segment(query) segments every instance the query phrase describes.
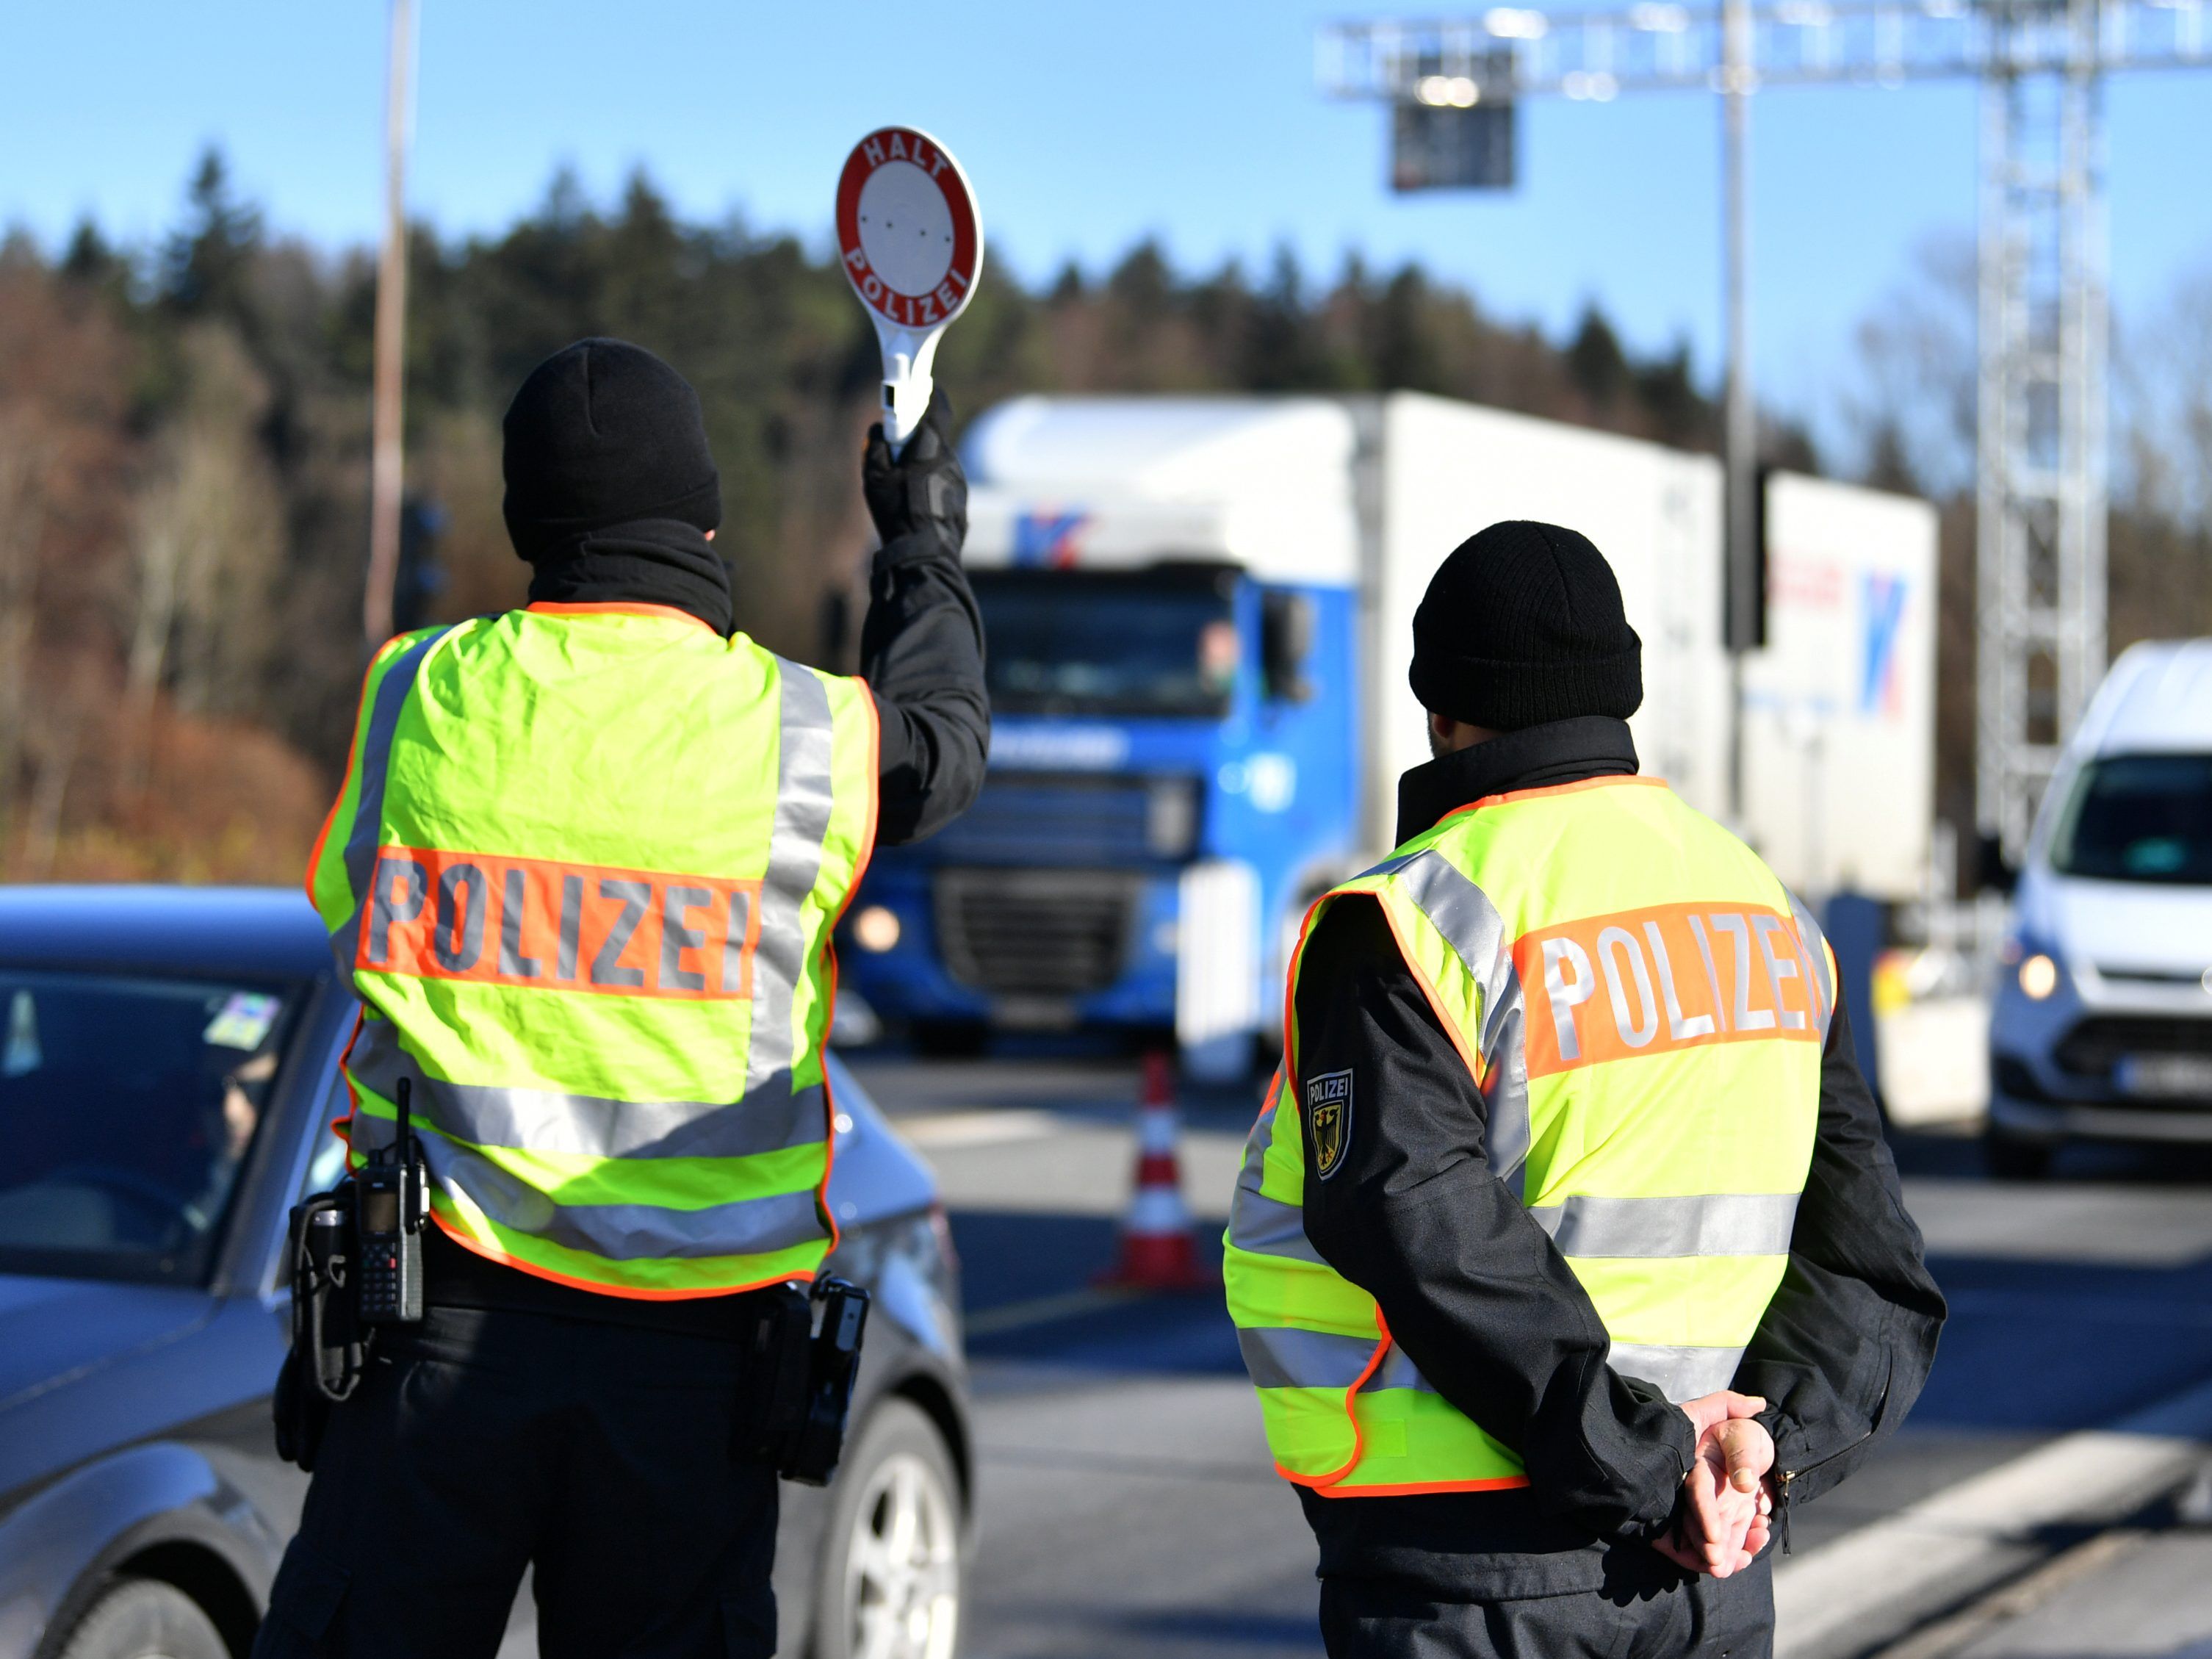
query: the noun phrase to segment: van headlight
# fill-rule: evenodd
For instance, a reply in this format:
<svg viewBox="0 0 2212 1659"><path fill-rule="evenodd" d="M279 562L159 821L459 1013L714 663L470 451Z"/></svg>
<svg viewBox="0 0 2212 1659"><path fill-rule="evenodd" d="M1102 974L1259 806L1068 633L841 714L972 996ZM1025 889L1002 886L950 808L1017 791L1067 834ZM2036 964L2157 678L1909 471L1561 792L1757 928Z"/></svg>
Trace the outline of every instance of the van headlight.
<svg viewBox="0 0 2212 1659"><path fill-rule="evenodd" d="M2001 957L2021 994L2032 1001L2043 1002L2057 994L2066 981L2059 952L2051 945L2030 935L2020 934L2008 939Z"/></svg>

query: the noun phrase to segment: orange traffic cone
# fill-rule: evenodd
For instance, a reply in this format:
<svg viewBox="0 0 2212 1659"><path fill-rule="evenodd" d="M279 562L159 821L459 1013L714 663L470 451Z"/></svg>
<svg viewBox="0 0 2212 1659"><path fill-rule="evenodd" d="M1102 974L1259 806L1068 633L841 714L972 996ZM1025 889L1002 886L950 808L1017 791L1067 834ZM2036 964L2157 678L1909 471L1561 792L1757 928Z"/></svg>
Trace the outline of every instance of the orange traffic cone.
<svg viewBox="0 0 2212 1659"><path fill-rule="evenodd" d="M1132 1200L1121 1228L1120 1256L1115 1267L1101 1279L1103 1285L1127 1289L1167 1291L1198 1288L1218 1283L1218 1277L1200 1265L1194 1251L1192 1221L1182 1195L1178 1152L1179 1118L1175 1099L1174 1064L1168 1053L1154 1050L1145 1056L1143 1091L1137 1115L1138 1160Z"/></svg>

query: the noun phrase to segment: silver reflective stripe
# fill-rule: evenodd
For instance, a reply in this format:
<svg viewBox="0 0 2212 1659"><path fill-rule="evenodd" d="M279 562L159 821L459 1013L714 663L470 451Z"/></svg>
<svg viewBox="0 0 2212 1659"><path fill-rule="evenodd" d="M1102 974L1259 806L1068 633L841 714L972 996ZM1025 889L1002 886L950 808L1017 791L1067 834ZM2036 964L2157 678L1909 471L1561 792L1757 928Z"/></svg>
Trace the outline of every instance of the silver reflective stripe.
<svg viewBox="0 0 2212 1659"><path fill-rule="evenodd" d="M1835 987L1830 971L1824 935L1810 910L1793 892L1788 895L1796 929L1810 965L1812 986L1815 992L1816 1023L1821 1042L1825 1045L1831 1026L1835 1006Z"/></svg>
<svg viewBox="0 0 2212 1659"><path fill-rule="evenodd" d="M1484 1090L1486 1105L1486 1159L1493 1173L1518 1195L1521 1192L1530 1136L1521 988L1501 914L1480 888L1433 848L1392 864L1401 887L1455 951L1480 993L1480 1051L1485 1066Z"/></svg>
<svg viewBox="0 0 2212 1659"><path fill-rule="evenodd" d="M1368 1368L1381 1337L1352 1336L1290 1327L1247 1327L1237 1329L1238 1346L1255 1388L1350 1389Z"/></svg>
<svg viewBox="0 0 2212 1659"><path fill-rule="evenodd" d="M1302 1206L1287 1204L1240 1186L1232 1203L1230 1238L1234 1247L1249 1252L1327 1266L1304 1231Z"/></svg>
<svg viewBox="0 0 2212 1659"><path fill-rule="evenodd" d="M1255 1388L1350 1389L1369 1368L1379 1339L1284 1327L1240 1328L1237 1334L1241 1355ZM1395 1344L1361 1389L1362 1393L1395 1389L1432 1394L1437 1392Z"/></svg>
<svg viewBox="0 0 2212 1659"><path fill-rule="evenodd" d="M1571 1258L1680 1258L1705 1256L1781 1255L1788 1254L1799 1197L1792 1194L1646 1197L1571 1196L1559 1205L1531 1207L1530 1213L1553 1239L1562 1255Z"/></svg>
<svg viewBox="0 0 2212 1659"><path fill-rule="evenodd" d="M1394 875L1418 859L1428 855L1425 851L1395 854L1363 871L1352 879L1357 881Z"/></svg>
<svg viewBox="0 0 2212 1659"><path fill-rule="evenodd" d="M1677 1404L1729 1388L1743 1354L1741 1346L1714 1347L1622 1344L1616 1342L1611 1345L1607 1362L1619 1373L1644 1380L1659 1387L1668 1400Z"/></svg>
<svg viewBox="0 0 2212 1659"><path fill-rule="evenodd" d="M1531 1138L1523 997L1517 970L1509 953L1503 960L1503 982L1486 1002L1481 1048L1489 1065L1482 1086L1486 1100L1487 1121L1486 1157L1494 1172L1525 1202L1526 1164Z"/></svg>
<svg viewBox="0 0 2212 1659"><path fill-rule="evenodd" d="M434 1178L446 1192L464 1194L493 1220L531 1237L614 1261L714 1257L764 1254L827 1238L811 1189L688 1210L640 1204L560 1205L477 1154L464 1152L434 1136L424 1140Z"/></svg>
<svg viewBox="0 0 2212 1659"><path fill-rule="evenodd" d="M606 1158L740 1157L820 1143L827 1135L826 1113L820 1085L792 1091L788 1070L779 1073L738 1103L630 1102L550 1090L459 1084L431 1078L403 1047L397 1030L387 1020L365 1019L346 1063L349 1074L386 1100L394 1100L400 1078L412 1079L411 1109L430 1127L477 1145Z"/></svg>
<svg viewBox="0 0 2212 1659"><path fill-rule="evenodd" d="M332 948L341 975L350 984L362 924L382 836L382 811L392 744L401 714L427 654L450 630L428 635L408 648L380 679L357 758L360 782L356 813L345 843L344 862L355 908L345 922L331 934Z"/></svg>
<svg viewBox="0 0 2212 1659"><path fill-rule="evenodd" d="M1374 1374L1362 1388L1363 1394L1385 1389L1403 1389L1434 1395L1439 1391L1421 1373L1402 1350L1394 1344Z"/></svg>
<svg viewBox="0 0 2212 1659"><path fill-rule="evenodd" d="M811 1189L691 1209L637 1204L561 1204L481 1155L447 1140L432 1127L419 1140L437 1188L463 1196L495 1222L532 1237L615 1261L702 1258L764 1254L827 1238ZM395 1127L388 1119L357 1115L353 1122L356 1149L368 1152L391 1142Z"/></svg>
<svg viewBox="0 0 2212 1659"><path fill-rule="evenodd" d="M1248 1135L1239 1170L1237 1188L1259 1194L1263 1179L1265 1161L1273 1137L1277 1106L1269 1106L1260 1115Z"/></svg>
<svg viewBox="0 0 2212 1659"><path fill-rule="evenodd" d="M746 1096L770 1090L781 1074L786 1092L796 1054L792 1024L795 992L808 967L804 908L815 888L833 815L833 718L827 687L809 668L776 657L779 682L779 741L776 802L762 890L758 942L755 959Z"/></svg>
<svg viewBox="0 0 2212 1659"><path fill-rule="evenodd" d="M1278 1107L1270 1107L1261 1114L1249 1133L1231 1205L1229 1231L1230 1243L1244 1251L1325 1265L1304 1231L1302 1207L1268 1197L1261 1190L1267 1152L1271 1140Z"/></svg>

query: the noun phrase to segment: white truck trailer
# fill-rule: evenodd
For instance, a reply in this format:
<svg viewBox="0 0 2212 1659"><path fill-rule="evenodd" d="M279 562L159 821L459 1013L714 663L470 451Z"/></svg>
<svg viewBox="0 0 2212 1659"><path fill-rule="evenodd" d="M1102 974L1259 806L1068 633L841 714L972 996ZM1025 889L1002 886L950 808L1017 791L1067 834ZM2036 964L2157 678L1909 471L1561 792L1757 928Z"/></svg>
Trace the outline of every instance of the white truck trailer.
<svg viewBox="0 0 2212 1659"><path fill-rule="evenodd" d="M1816 898L1843 887L1890 899L1920 891L1931 822L1936 514L1925 503L1805 477L1773 475L1765 492L1768 644L1744 659L1740 703L1723 644L1720 468L1709 457L1417 393L1362 398L1027 397L988 411L967 440L974 490L968 557L990 637L994 729L991 779L975 812L943 838L881 855L859 902L848 970L872 1006L927 1035L1008 1026L1175 1027L1190 1054L1226 1057L1278 1021L1285 946L1311 896L1390 847L1399 774L1428 759L1423 715L1406 682L1413 614L1437 563L1474 531L1503 518L1546 519L1586 533L1613 563L1644 648L1645 704L1632 723L1645 769L1746 836L1796 889ZM1740 732L1745 789L1740 813L1730 811L1730 750Z"/></svg>

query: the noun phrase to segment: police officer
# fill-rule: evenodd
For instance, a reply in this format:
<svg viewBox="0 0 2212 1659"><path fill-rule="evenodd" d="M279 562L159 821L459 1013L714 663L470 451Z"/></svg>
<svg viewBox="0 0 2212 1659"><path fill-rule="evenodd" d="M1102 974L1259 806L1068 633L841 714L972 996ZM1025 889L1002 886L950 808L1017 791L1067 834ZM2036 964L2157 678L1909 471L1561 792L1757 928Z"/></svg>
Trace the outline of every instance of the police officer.
<svg viewBox="0 0 2212 1659"><path fill-rule="evenodd" d="M1943 1314L1853 1051L1831 954L1812 916L1743 844L1640 773L1626 720L1641 704L1640 646L1607 562L1583 536L1548 524L1502 522L1468 539L1439 568L1415 617L1412 675L1437 757L1400 781L1398 849L1316 903L1296 951L1284 1065L1248 1146L1228 1237L1229 1300L1279 1470L1294 1483L1320 1547L1322 1628L1331 1655L1759 1655L1771 1647L1771 1535L1786 1533L1788 1506L1832 1486L1898 1425L1923 1384Z"/></svg>
<svg viewBox="0 0 2212 1659"><path fill-rule="evenodd" d="M979 617L959 563L967 499L941 394L901 459L872 432L863 459L863 490L879 532L858 679L780 659L738 630L726 568L710 546L721 501L696 394L672 368L633 344L586 338L535 368L505 416L506 522L532 575L526 607L392 640L368 669L347 780L313 858L307 887L365 1011L345 1061L356 1162L392 1144L403 1079L432 1178L423 1322L386 1328L361 1391L334 1410L256 1652L418 1658L493 1654L529 1567L546 1656L766 1656L775 1650L775 1469L748 1455L740 1395L757 1387L774 1304L814 1275L836 1236L824 1201L833 1112L822 1064L833 988L830 936L876 841L912 841L963 811L980 787L988 733Z"/></svg>

